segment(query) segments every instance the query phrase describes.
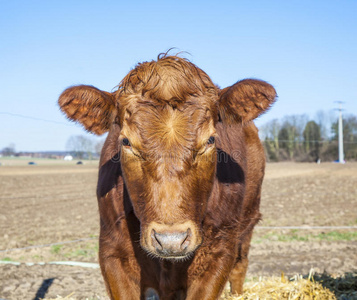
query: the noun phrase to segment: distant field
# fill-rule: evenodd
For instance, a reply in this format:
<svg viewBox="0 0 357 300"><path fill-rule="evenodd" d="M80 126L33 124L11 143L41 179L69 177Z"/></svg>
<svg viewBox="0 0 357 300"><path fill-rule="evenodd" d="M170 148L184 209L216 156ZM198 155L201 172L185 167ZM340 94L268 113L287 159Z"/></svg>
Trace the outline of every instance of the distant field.
<svg viewBox="0 0 357 300"><path fill-rule="evenodd" d="M78 161L82 161L85 164L96 164L98 165L99 160L83 160L75 159L71 161L67 161L59 159L36 158L26 157L21 157L17 158L11 157L0 157L0 167L3 166L27 166L29 162L35 162L37 166L43 166L50 165L59 166L61 165L66 166L75 165Z"/></svg>
<svg viewBox="0 0 357 300"><path fill-rule="evenodd" d="M344 165L329 163L316 164L300 163L272 163L267 165L266 176L263 186L261 209L264 220L256 227L251 249L248 277L280 275L281 271L291 276L296 273L307 274L312 267L321 272L325 270L331 274L343 274L357 269L357 237L355 229L342 230L332 229L307 230L301 229L265 229L261 226L357 226L357 163L348 163ZM73 261L97 262L99 223L97 203L95 194L98 169L98 161L83 161L84 165L76 165L76 161L67 161L47 159L0 159L0 250L48 244L85 238L85 241L68 244L53 245L46 247L0 252L0 260L27 262ZM86 270L74 267L44 266L13 266L0 264L0 283L5 282L6 291L0 286L0 296L12 299L20 299L31 294L33 298L38 288L38 283L48 278L55 278L46 297L66 296L75 290L77 296L83 298L105 293L99 270ZM18 288L24 284L24 295ZM28 161L35 161L36 165L28 165Z"/></svg>

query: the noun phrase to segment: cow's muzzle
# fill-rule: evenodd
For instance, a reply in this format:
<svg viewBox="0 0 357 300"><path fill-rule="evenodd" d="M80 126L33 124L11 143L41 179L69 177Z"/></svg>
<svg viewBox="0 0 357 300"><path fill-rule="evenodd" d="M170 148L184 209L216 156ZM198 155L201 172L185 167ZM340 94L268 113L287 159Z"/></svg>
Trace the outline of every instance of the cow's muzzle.
<svg viewBox="0 0 357 300"><path fill-rule="evenodd" d="M162 258L173 259L182 259L188 256L198 247L202 240L198 236L196 227L193 223L189 221L182 224L174 225L166 225L155 223L151 223L148 229L147 242L146 248L149 248L150 252Z"/></svg>
<svg viewBox="0 0 357 300"><path fill-rule="evenodd" d="M192 235L190 227L184 232L156 232L155 229L152 229L151 236L151 242L157 253L163 256L184 256L189 245L191 240Z"/></svg>

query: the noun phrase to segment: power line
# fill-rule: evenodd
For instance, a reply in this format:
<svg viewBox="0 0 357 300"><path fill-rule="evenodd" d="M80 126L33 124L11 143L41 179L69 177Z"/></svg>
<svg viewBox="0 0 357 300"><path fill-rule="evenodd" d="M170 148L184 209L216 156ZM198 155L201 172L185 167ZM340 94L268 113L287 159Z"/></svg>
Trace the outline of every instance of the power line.
<svg viewBox="0 0 357 300"><path fill-rule="evenodd" d="M276 142L274 141L283 142L290 142L299 143L314 142L325 143L338 142L338 140L310 140L306 141L300 140L299 141L292 139L288 140L284 139L285 140L280 139L276 140L271 138L268 138L264 140L260 140L263 142ZM353 142L343 141L344 144L357 144L357 142Z"/></svg>
<svg viewBox="0 0 357 300"><path fill-rule="evenodd" d="M56 124L70 126L74 126L74 124L61 122L50 120L46 120L46 119L29 116L24 115L20 114L13 113L7 112L0 112L0 114L5 115L16 117L18 117L32 120L39 121Z"/></svg>

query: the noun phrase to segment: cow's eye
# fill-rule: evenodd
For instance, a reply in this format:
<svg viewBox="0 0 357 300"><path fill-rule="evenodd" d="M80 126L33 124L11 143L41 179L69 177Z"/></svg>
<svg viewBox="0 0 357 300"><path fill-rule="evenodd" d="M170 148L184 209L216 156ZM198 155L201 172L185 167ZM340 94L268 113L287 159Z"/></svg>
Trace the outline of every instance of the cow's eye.
<svg viewBox="0 0 357 300"><path fill-rule="evenodd" d="M123 147L124 146L130 147L131 146L130 142L127 138L123 138L122 143Z"/></svg>
<svg viewBox="0 0 357 300"><path fill-rule="evenodd" d="M210 145L211 145L215 143L215 138L216 137L212 136L208 139L207 144Z"/></svg>

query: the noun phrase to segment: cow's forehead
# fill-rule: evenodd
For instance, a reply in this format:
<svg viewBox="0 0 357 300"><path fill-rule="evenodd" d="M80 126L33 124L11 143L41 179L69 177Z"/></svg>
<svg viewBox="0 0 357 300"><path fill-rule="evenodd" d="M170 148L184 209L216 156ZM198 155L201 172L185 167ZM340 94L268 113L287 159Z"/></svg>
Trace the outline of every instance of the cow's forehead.
<svg viewBox="0 0 357 300"><path fill-rule="evenodd" d="M204 138L211 133L214 122L211 111L207 107L200 105L198 102L183 106L179 109L169 105L161 106L157 106L141 103L126 119L123 126L128 135L135 134L140 140L141 147L148 149L167 150L187 148L195 148L200 142L200 138ZM206 133L201 134L206 131Z"/></svg>
<svg viewBox="0 0 357 300"><path fill-rule="evenodd" d="M144 159L142 167L156 178L162 178L166 176L181 176L187 172L194 161L193 159L198 152L205 146L210 136L215 133L214 120L209 109L208 111L204 106L200 106L196 103L187 106L181 109L173 108L169 105L157 107L143 104L126 117L122 131L122 135L127 137L131 141L132 147L136 149Z"/></svg>

